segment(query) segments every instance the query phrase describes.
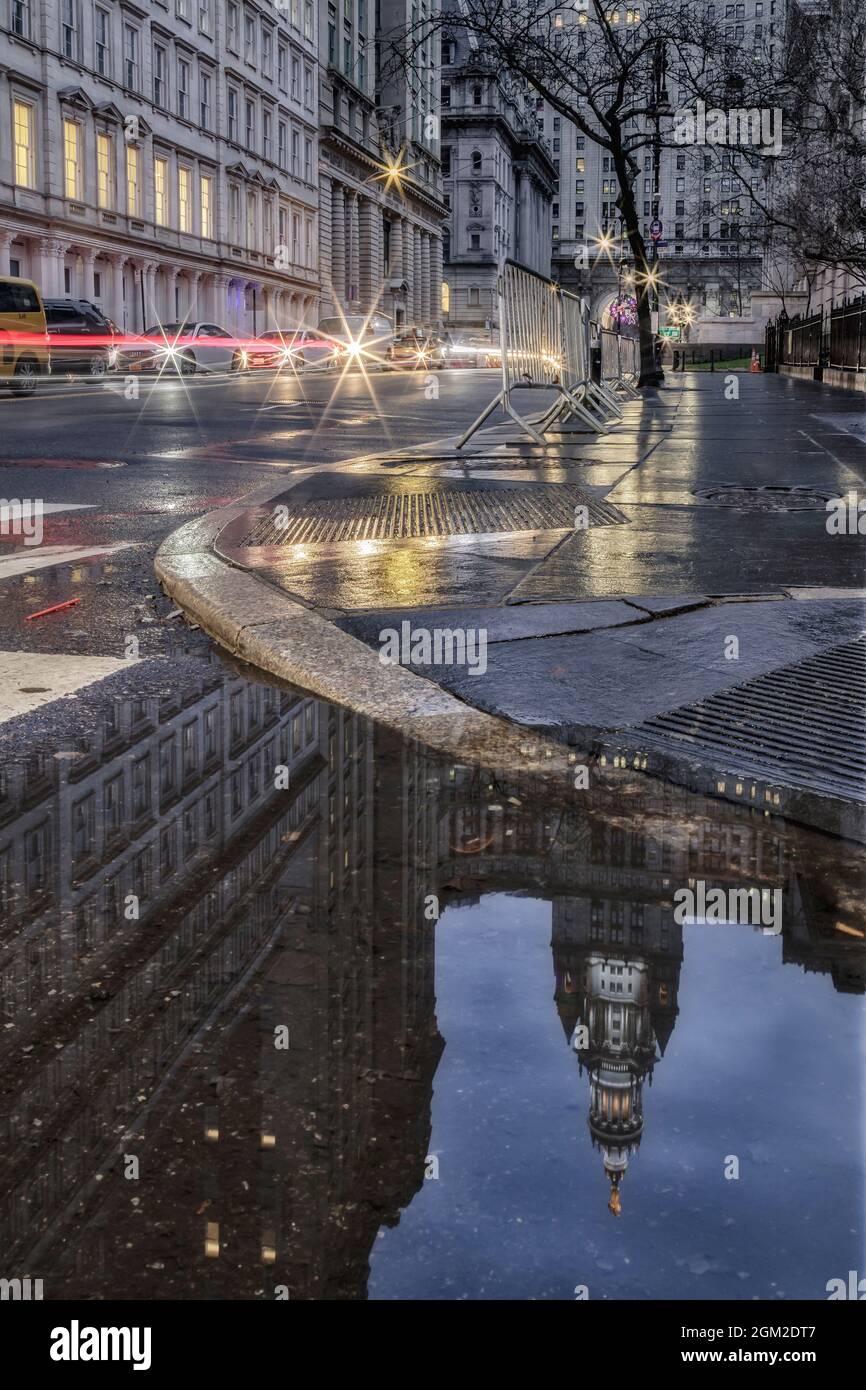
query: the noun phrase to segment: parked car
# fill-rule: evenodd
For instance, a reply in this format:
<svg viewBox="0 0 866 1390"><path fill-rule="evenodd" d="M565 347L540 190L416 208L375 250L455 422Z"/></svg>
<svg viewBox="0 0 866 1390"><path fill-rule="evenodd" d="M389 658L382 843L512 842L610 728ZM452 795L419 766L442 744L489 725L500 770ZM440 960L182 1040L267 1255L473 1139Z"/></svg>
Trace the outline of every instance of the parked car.
<svg viewBox="0 0 866 1390"><path fill-rule="evenodd" d="M0 386L8 387L17 395L24 396L32 394L40 377L50 375L50 358L45 310L38 288L33 282L19 277L1 276L0 281Z"/></svg>
<svg viewBox="0 0 866 1390"><path fill-rule="evenodd" d="M391 321L386 316L374 313L369 315L357 314L329 317L321 320L318 327L319 333L332 340L335 345L335 350L332 365L341 367L356 359L366 359L368 365L375 365L377 361L384 363L394 339L394 330Z"/></svg>
<svg viewBox="0 0 866 1390"><path fill-rule="evenodd" d="M273 329L261 334L247 349L250 366L278 368L286 366L296 367L329 365L338 347L334 340L317 330L296 328L292 329Z"/></svg>
<svg viewBox="0 0 866 1390"><path fill-rule="evenodd" d="M83 372L95 377L102 377L116 366L117 349L114 326L90 301L68 298L49 298L44 301L52 369L55 373Z"/></svg>
<svg viewBox="0 0 866 1390"><path fill-rule="evenodd" d="M455 336L445 350L446 364L450 367L498 367L501 363L501 352L499 346L488 336L467 334Z"/></svg>
<svg viewBox="0 0 866 1390"><path fill-rule="evenodd" d="M169 367L189 376L197 371L237 371L245 369L248 364L247 351L226 329L212 323L196 322L176 322L149 327L143 334L127 339L118 356L118 369L129 372L146 371L161 371Z"/></svg>
<svg viewBox="0 0 866 1390"><path fill-rule="evenodd" d="M435 332L416 329L399 329L395 336L389 352L389 359L396 366L404 366L414 369L428 370L440 368L446 364L446 351L449 340L443 335Z"/></svg>

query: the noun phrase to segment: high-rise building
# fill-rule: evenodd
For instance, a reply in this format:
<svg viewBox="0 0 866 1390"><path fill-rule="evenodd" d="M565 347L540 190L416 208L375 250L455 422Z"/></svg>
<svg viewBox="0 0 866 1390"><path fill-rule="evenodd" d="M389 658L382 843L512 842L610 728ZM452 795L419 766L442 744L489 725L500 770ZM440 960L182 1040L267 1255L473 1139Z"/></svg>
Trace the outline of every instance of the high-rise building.
<svg viewBox="0 0 866 1390"><path fill-rule="evenodd" d="M269 326L317 321L319 236L317 221L317 18L314 0L141 0L126 9L100 0L15 0L0 7L0 125L8 133L0 148L0 271L33 278L47 297L70 295L90 300L127 331L186 317L212 320L233 332L257 333Z"/></svg>

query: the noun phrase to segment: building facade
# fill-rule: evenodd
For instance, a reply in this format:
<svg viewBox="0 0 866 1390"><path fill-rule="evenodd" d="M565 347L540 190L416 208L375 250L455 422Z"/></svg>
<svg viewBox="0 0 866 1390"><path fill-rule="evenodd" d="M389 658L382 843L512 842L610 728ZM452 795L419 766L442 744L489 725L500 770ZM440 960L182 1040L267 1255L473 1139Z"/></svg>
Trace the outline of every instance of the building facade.
<svg viewBox="0 0 866 1390"><path fill-rule="evenodd" d="M699 336L699 321L750 317L752 293L762 288L763 228L759 205L766 191L762 174L747 167L745 157L723 147L696 145L677 147L672 142L673 112L695 108L687 71L676 68L666 53L659 76L658 188L654 121L638 117L647 142L637 153L639 171L633 191L645 245L652 247L650 228L655 217L662 224L657 253L661 269L661 325L665 325L665 300L690 304L697 327L690 330L693 340ZM611 303L634 288L629 279L630 250L624 241L618 207L619 185L612 156L538 97L535 103L538 128L550 145L557 177L552 219L552 255L555 278L589 299L594 319L607 323ZM772 62L776 59L777 4L781 10L785 0L741 0L737 3L706 5L706 21L723 26L726 42L747 47L759 58ZM575 46L577 54L597 63L599 40L593 36L594 17L585 0L577 0L573 11L563 11L552 41ZM623 43L640 41L642 18L640 6L616 5L606 13L619 28ZM608 233L624 251L599 252L597 242Z"/></svg>
<svg viewBox="0 0 866 1390"><path fill-rule="evenodd" d="M321 135L319 173L323 314L382 312L397 325L435 325L439 320L442 271L442 224L445 212L440 190L438 121L437 114L438 56L436 39L428 37L410 72L398 69L389 57L388 39L413 21L410 0L381 0L373 14L368 0L322 0L321 100L320 113Z"/></svg>
<svg viewBox="0 0 866 1390"><path fill-rule="evenodd" d="M445 237L445 266L443 296L446 322L453 327L498 331L499 312L496 289L499 266L508 257L546 276L551 270L551 209L556 173L541 130L537 128L533 106L526 84L497 68L478 47L476 38L456 25L443 35L441 96L443 184L449 216Z"/></svg>
<svg viewBox="0 0 866 1390"><path fill-rule="evenodd" d="M0 16L0 120L10 136L0 146L0 271L35 279L45 297L71 295L93 301L126 332L186 317L212 320L239 335L318 320L317 99L318 33L315 0L225 0L138 0L120 3L98 0L1 0Z"/></svg>

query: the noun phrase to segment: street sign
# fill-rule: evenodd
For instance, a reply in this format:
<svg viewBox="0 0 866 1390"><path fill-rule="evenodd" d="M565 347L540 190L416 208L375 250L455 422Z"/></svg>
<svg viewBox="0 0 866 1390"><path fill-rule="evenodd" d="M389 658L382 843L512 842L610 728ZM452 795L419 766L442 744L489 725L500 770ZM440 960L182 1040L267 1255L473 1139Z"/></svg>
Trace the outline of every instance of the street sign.
<svg viewBox="0 0 866 1390"><path fill-rule="evenodd" d="M677 326L664 326L659 329L660 336L676 341L680 340L681 329Z"/></svg>
<svg viewBox="0 0 866 1390"><path fill-rule="evenodd" d="M650 234L653 241L657 241L661 238L663 230L663 223L657 218L650 223Z"/></svg>

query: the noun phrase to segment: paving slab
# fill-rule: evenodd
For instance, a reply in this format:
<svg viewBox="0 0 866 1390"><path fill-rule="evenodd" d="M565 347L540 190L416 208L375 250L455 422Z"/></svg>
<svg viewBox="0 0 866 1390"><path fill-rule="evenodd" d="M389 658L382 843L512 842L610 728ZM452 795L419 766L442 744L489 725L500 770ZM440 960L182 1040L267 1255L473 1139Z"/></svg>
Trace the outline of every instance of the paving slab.
<svg viewBox="0 0 866 1390"><path fill-rule="evenodd" d="M636 723L668 710L697 701L857 637L866 623L866 604L859 601L835 601L805 605L792 602L712 606L634 627L618 627L581 635L558 636L490 645L485 672L473 675L466 667L417 667L457 695L487 710L566 737ZM724 657L725 639L732 634L740 639L739 660Z"/></svg>
<svg viewBox="0 0 866 1390"><path fill-rule="evenodd" d="M824 512L767 513L738 511L729 508L644 506L629 503L627 510L630 524L577 533L570 537L521 583L517 596L524 599L543 599L620 596L625 592L635 595L722 595L733 590L752 593L777 592L790 585L862 588L866 571L866 537L827 535Z"/></svg>
<svg viewBox="0 0 866 1390"><path fill-rule="evenodd" d="M647 615L628 603L617 601L588 601L579 603L545 604L527 604L505 607L423 608L387 610L343 617L338 625L363 641L377 645L382 628L395 627L409 619L414 627L437 628L454 628L470 626L486 631L489 644L574 632L583 632L646 621Z"/></svg>

